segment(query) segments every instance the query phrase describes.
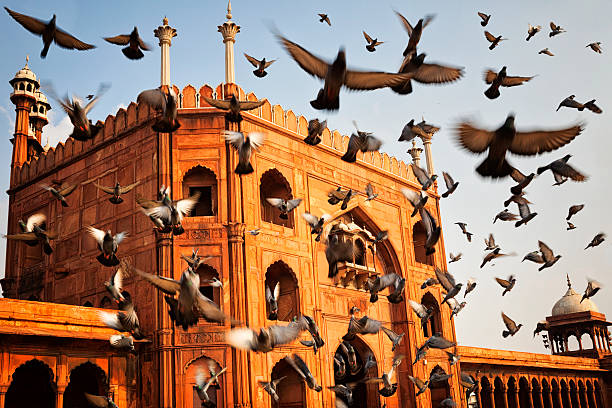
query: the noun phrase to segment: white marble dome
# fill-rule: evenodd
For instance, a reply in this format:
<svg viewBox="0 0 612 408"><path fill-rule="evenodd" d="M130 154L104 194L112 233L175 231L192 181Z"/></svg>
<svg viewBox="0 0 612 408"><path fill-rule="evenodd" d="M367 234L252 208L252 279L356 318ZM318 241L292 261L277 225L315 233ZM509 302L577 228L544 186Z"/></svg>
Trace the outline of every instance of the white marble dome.
<svg viewBox="0 0 612 408"><path fill-rule="evenodd" d="M598 308L590 299L586 299L581 302L582 294L575 292L569 284L568 289L564 296L556 302L552 309L552 316L557 316L587 311L598 312Z"/></svg>
<svg viewBox="0 0 612 408"><path fill-rule="evenodd" d="M33 71L31 71L27 63L26 64L26 65L15 74L14 80L18 80L23 79L30 80L36 82L37 82L37 78Z"/></svg>

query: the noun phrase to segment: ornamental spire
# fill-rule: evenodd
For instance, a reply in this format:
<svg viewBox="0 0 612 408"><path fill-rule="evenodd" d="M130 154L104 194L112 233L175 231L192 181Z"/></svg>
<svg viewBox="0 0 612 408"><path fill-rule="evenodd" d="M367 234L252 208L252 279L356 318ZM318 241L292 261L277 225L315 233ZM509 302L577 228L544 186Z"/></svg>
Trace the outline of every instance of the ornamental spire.
<svg viewBox="0 0 612 408"><path fill-rule="evenodd" d="M240 32L240 26L231 21L232 16L231 11L231 0L228 1L226 18L229 19L222 25L218 26L218 31L223 35L223 42L225 45L225 83L235 83L234 49L235 37L238 32Z"/></svg>

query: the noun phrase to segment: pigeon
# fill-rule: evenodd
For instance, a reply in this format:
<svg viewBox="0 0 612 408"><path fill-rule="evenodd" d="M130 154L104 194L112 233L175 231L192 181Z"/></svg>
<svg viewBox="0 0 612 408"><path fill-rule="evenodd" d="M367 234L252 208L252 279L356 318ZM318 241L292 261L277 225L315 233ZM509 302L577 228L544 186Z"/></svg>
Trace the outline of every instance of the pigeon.
<svg viewBox="0 0 612 408"><path fill-rule="evenodd" d="M583 125L578 125L555 131L538 130L526 132L516 132L514 115L510 114L501 127L494 131L489 131L476 128L468 122L460 123L456 130L458 141L464 149L477 154L483 153L488 149L488 156L475 170L483 177L502 178L510 175L514 169L505 159L506 151L523 156L531 156L554 150L568 143L583 131Z"/></svg>
<svg viewBox="0 0 612 408"><path fill-rule="evenodd" d="M534 337L543 331L548 330L548 328L549 326L547 321L545 320L538 322L535 329L533 333L533 337Z"/></svg>
<svg viewBox="0 0 612 408"><path fill-rule="evenodd" d="M449 397L441 401L439 407L442 408L453 408L457 406L453 399Z"/></svg>
<svg viewBox="0 0 612 408"><path fill-rule="evenodd" d="M199 249L194 248L193 250L192 248L192 254L193 255L189 256L182 254L180 256L181 259L184 260L193 271L197 271L200 265L204 264L204 261L211 258L212 257L205 257L203 258L198 255Z"/></svg>
<svg viewBox="0 0 612 408"><path fill-rule="evenodd" d="M478 15L481 19L482 20L480 24L484 27L487 25L491 17L492 16L481 12L477 12Z"/></svg>
<svg viewBox="0 0 612 408"><path fill-rule="evenodd" d="M486 83L492 85L483 93L490 99L495 99L500 96L499 90L500 86L507 87L512 87L521 85L526 82L530 81L533 77L507 76L506 66L505 66L497 73L489 69L484 72L484 79Z"/></svg>
<svg viewBox="0 0 612 408"><path fill-rule="evenodd" d="M96 258L103 266L117 266L120 262L116 255L118 249L118 245L124 240L127 235L127 232L121 232L113 236L110 230L104 231L97 229L90 225L87 229L89 233L95 240L101 253Z"/></svg>
<svg viewBox="0 0 612 408"><path fill-rule="evenodd" d="M466 235L468 242L471 242L471 238L473 234L467 231L467 224L460 222L456 222L455 224L459 226L462 231L463 234Z"/></svg>
<svg viewBox="0 0 612 408"><path fill-rule="evenodd" d="M437 63L425 63L426 54L423 53L416 55L409 53L404 59L398 70L398 74L411 75L398 85L390 86L394 92L403 95L412 93L412 79L423 84L439 84L455 82L463 76L463 68L444 65Z"/></svg>
<svg viewBox="0 0 612 408"><path fill-rule="evenodd" d="M408 377L413 383L418 391L415 396L418 396L426 391L427 391L429 383L429 380L428 380L424 382L420 379L419 378L408 375Z"/></svg>
<svg viewBox="0 0 612 408"><path fill-rule="evenodd" d="M87 402L91 407L102 408L119 408L110 397L106 396L101 396L90 394L86 392L82 392Z"/></svg>
<svg viewBox="0 0 612 408"><path fill-rule="evenodd" d="M110 87L108 83L102 83L99 87L97 95L84 105L82 100L75 96L71 98L67 95L63 98L58 97L52 85L48 84L45 87L49 96L57 102L68 116L73 126L73 130L70 136L76 140L81 141L86 141L92 139L97 135L101 128L100 124L94 124L88 119L87 115L99 100Z"/></svg>
<svg viewBox="0 0 612 408"><path fill-rule="evenodd" d="M49 255L54 252L49 241L55 239L60 235L55 232L47 231L42 228L47 218L42 214L35 214L29 218L25 228L27 231L15 234L3 235L3 237L9 240L15 240L24 242L29 246L41 245L45 254Z"/></svg>
<svg viewBox="0 0 612 408"><path fill-rule="evenodd" d="M512 290L516 283L516 279L514 275L510 275L507 280L495 277L496 282L504 289L502 296L504 296L504 295Z"/></svg>
<svg viewBox="0 0 612 408"><path fill-rule="evenodd" d="M535 176L535 173L531 173L526 176L517 169L513 167L510 176L514 181L518 183L517 185L513 186L510 190L513 195L520 195L523 191L531 182Z"/></svg>
<svg viewBox="0 0 612 408"><path fill-rule="evenodd" d="M302 317L306 325L306 329L310 333L317 348L323 347L325 343L321 337L320 332L318 326L312 317L305 315Z"/></svg>
<svg viewBox="0 0 612 408"><path fill-rule="evenodd" d="M18 220L18 224L20 228L22 233L34 233L34 227L37 226L41 228L45 225L46 221L46 215L39 213L29 216L26 223L22 219ZM39 244L38 240L34 239L35 240L24 240L23 242L27 245L33 247Z"/></svg>
<svg viewBox="0 0 612 408"><path fill-rule="evenodd" d="M423 290L430 286L432 286L440 283L434 278L428 278L422 283L421 288Z"/></svg>
<svg viewBox="0 0 612 408"><path fill-rule="evenodd" d="M522 326L522 324L516 325L516 323L511 319L503 312L501 312L501 315L505 326L506 326L507 330L503 330L502 335L505 338L509 336L513 336L519 331Z"/></svg>
<svg viewBox="0 0 612 408"><path fill-rule="evenodd" d="M464 298L471 292L474 290L477 284L475 278L469 278L466 284L466 288L464 294Z"/></svg>
<svg viewBox="0 0 612 408"><path fill-rule="evenodd" d="M54 42L59 46L66 49L88 50L96 47L90 44L85 43L56 26L56 17L55 13L50 21L45 22L36 18L19 13L4 7L10 16L27 30L36 35L42 37L44 47L40 55L42 59L46 58L51 43Z"/></svg>
<svg viewBox="0 0 612 408"><path fill-rule="evenodd" d="M334 392L337 396L336 399L341 399L342 401L346 401L347 406L351 406L353 403L352 388L344 384L337 384L333 386L328 386L327 388Z"/></svg>
<svg viewBox="0 0 612 408"><path fill-rule="evenodd" d="M523 262L526 260L539 264L541 264L545 263L544 259L540 253L540 251L533 251L525 255L521 262Z"/></svg>
<svg viewBox="0 0 612 408"><path fill-rule="evenodd" d="M262 145L265 138L264 133L255 132L251 132L245 137L244 133L241 132L225 131L225 136L226 140L237 152L239 161L235 169L235 173L241 175L251 174L254 170L250 162L253 150L259 150Z"/></svg>
<svg viewBox="0 0 612 408"><path fill-rule="evenodd" d="M170 201L170 188L162 185L157 195L157 200L150 200L137 196L135 201L140 205L141 209L145 214L156 207L166 205L167 202ZM165 224L161 218L149 214L149 218L158 229L162 233L168 233L172 232L172 226Z"/></svg>
<svg viewBox="0 0 612 408"><path fill-rule="evenodd" d="M573 155L568 154L562 158L554 161L546 166L540 167L537 170L538 176L547 170L551 170L555 179L556 183L562 182L562 178L569 178L575 181L581 182L585 181L589 178L577 170L567 163L572 156Z"/></svg>
<svg viewBox="0 0 612 408"><path fill-rule="evenodd" d="M332 190L328 192L328 204L335 205L339 203L342 203L341 207L342 211L346 209L350 200L354 194L351 189L344 191L339 186L336 190Z"/></svg>
<svg viewBox="0 0 612 408"><path fill-rule="evenodd" d="M419 126L414 123L414 119L411 119L404 127L398 140L399 141L403 141L408 142L412 141L415 137L424 137L426 136L423 130Z"/></svg>
<svg viewBox="0 0 612 408"><path fill-rule="evenodd" d="M110 335L109 342L112 347L120 350L133 351L135 350L134 345L134 339L130 336L126 336L122 334L118 334L114 335Z"/></svg>
<svg viewBox="0 0 612 408"><path fill-rule="evenodd" d="M326 22L330 27L331 25L331 23L329 18L327 14L324 14L320 13L318 14L320 18L319 22Z"/></svg>
<svg viewBox="0 0 612 408"><path fill-rule="evenodd" d="M475 389L477 384L471 376L461 372L460 377L460 382L459 380L460 385L468 391L471 392Z"/></svg>
<svg viewBox="0 0 612 408"><path fill-rule="evenodd" d="M150 46L141 39L139 35L137 27L134 27L131 33L112 37L106 37L103 39L112 44L119 45L126 45L128 46L122 49L123 54L129 59L136 60L140 59L144 57L142 50L146 51L150 51Z"/></svg>
<svg viewBox="0 0 612 408"><path fill-rule="evenodd" d="M154 286L159 290L168 296L164 298L170 307L169 313L171 318L177 325L181 325L184 330L197 323L200 316L208 322L222 323L229 319L232 324L237 323L232 319L228 318L213 301L209 299L199 291L200 281L199 275L188 267L182 274L179 282L173 279L147 273L136 269L136 273ZM178 299L173 298L173 296L178 294Z"/></svg>
<svg viewBox="0 0 612 408"><path fill-rule="evenodd" d="M585 248L585 250L591 247L595 247L599 245L604 242L606 235L603 233L598 233L590 242Z"/></svg>
<svg viewBox="0 0 612 408"><path fill-rule="evenodd" d="M515 223L515 227L518 227L524 224L526 225L529 221L533 219L539 213L533 212L534 213L531 212L527 203L519 203L517 204L518 206L519 212L521 219L519 220Z"/></svg>
<svg viewBox="0 0 612 408"><path fill-rule="evenodd" d="M229 122L238 123L242 121L241 111L249 111L258 108L268 101L264 99L257 101L239 101L234 94L229 100L222 100L214 99L204 96L203 99L211 106L219 109L228 111L225 116Z"/></svg>
<svg viewBox="0 0 612 408"><path fill-rule="evenodd" d="M593 112L599 114L601 114L603 111L600 107L595 104L596 100L594 99L589 101L584 104L584 107Z"/></svg>
<svg viewBox="0 0 612 408"><path fill-rule="evenodd" d="M258 381L258 385L262 388L277 402L279 401L279 397L277 393L278 389L278 385L282 380L286 378L286 376L282 376L282 377L275 379L274 379L269 382L262 381Z"/></svg>
<svg viewBox="0 0 612 408"><path fill-rule="evenodd" d="M106 312L102 311L98 311L98 315L101 321L107 326L120 332L130 332L134 338L139 340L144 338L144 336L140 329L139 319L133 304L129 301L119 303L119 311L115 313Z"/></svg>
<svg viewBox="0 0 612 408"><path fill-rule="evenodd" d="M355 339L357 334L375 334L379 332L382 328L382 324L380 321L370 318L366 315L359 319L355 319L353 315L350 318L348 329L346 334L341 338L346 341L351 341Z"/></svg>
<svg viewBox="0 0 612 408"><path fill-rule="evenodd" d="M407 188L402 188L401 191L408 201L412 204L414 208L411 217L415 216L425 205L429 197L428 195L424 195L419 191L415 191L411 189Z"/></svg>
<svg viewBox="0 0 612 408"><path fill-rule="evenodd" d="M553 266L557 262L561 255L554 255L553 251L547 245L541 241L537 241L544 261L543 265L537 270L541 271L546 268Z"/></svg>
<svg viewBox="0 0 612 408"><path fill-rule="evenodd" d="M415 353L415 359L413 363L413 365L417 363L418 361L423 360L426 356L426 355L428 348L427 346L424 346L417 349Z"/></svg>
<svg viewBox="0 0 612 408"><path fill-rule="evenodd" d="M269 311L268 316L268 320L278 320L278 301L280 293L280 282L277 282L274 288L273 292L267 284L266 286L265 293L266 301L268 305Z"/></svg>
<svg viewBox="0 0 612 408"><path fill-rule="evenodd" d="M106 289L114 300L118 303L127 301L122 294L123 286L124 269L120 266L113 274L109 280L104 283Z"/></svg>
<svg viewBox="0 0 612 408"><path fill-rule="evenodd" d="M322 139L321 138L322 134L324 130L327 126L327 120L320 122L319 119L313 119L308 122L308 136L304 140L305 143L314 146L320 143Z"/></svg>
<svg viewBox="0 0 612 408"><path fill-rule="evenodd" d="M374 193L374 191L373 187L371 183L368 183L365 188L366 202L369 201L373 200L378 197L378 193Z"/></svg>
<svg viewBox="0 0 612 408"><path fill-rule="evenodd" d="M447 351L444 352L447 354L448 360L451 366L455 365L460 360L460 356L456 355L451 352Z"/></svg>
<svg viewBox="0 0 612 408"><path fill-rule="evenodd" d="M223 288L223 284L218 278L214 277L213 277L210 279L201 280L201 282L202 284L210 286L214 288Z"/></svg>
<svg viewBox="0 0 612 408"><path fill-rule="evenodd" d="M434 312L434 308L428 308L421 304L410 299L408 299L408 303L417 316L421 319L421 325L425 325L429 319L430 319Z"/></svg>
<svg viewBox="0 0 612 408"><path fill-rule="evenodd" d="M494 219L493 224L499 219L499 220L504 221L514 221L518 219L519 219L518 215L511 213L506 209L504 209L504 210L496 215Z"/></svg>
<svg viewBox="0 0 612 408"><path fill-rule="evenodd" d="M340 159L349 163L354 163L356 160L357 151L358 153L360 151L364 153L369 152L378 151L382 145L382 141L368 132L362 132L358 131L357 134L352 134L349 140L346 153Z"/></svg>
<svg viewBox="0 0 612 408"><path fill-rule="evenodd" d="M601 288L602 287L600 283L594 280L590 279L588 279L588 283L584 293L581 299L580 304L584 299L589 299L597 293Z"/></svg>
<svg viewBox="0 0 612 408"><path fill-rule="evenodd" d="M351 241L340 241L337 234L331 234L327 240L325 254L329 265L328 278L334 278L338 272L337 262L353 262L354 258L359 255L360 249Z"/></svg>
<svg viewBox="0 0 612 408"><path fill-rule="evenodd" d="M495 242L495 241L494 237L492 233L490 233L488 239L485 238L485 246L486 244L485 250L493 250L499 248L499 247Z"/></svg>
<svg viewBox="0 0 612 408"><path fill-rule="evenodd" d="M403 57L410 57L416 54L416 48L420 40L422 33L423 29L434 19L435 15L431 15L425 16L422 20L421 18L413 28L406 18L399 12L395 11L395 12L403 26L409 36L409 41L403 53Z"/></svg>
<svg viewBox="0 0 612 408"><path fill-rule="evenodd" d="M334 62L330 63L315 56L300 46L278 35L279 39L286 50L302 69L308 73L325 81L323 89L319 90L317 98L309 103L314 109L339 110L339 90L344 86L352 90L371 90L398 85L409 79L413 74L398 74L382 72L373 72L350 70L346 69L346 59L344 49L340 49Z"/></svg>
<svg viewBox="0 0 612 408"><path fill-rule="evenodd" d="M343 358L341 352L337 351L334 357L334 377L337 379L342 379L346 376L347 372L345 359ZM343 343L340 343L340 348L343 347Z"/></svg>
<svg viewBox="0 0 612 408"><path fill-rule="evenodd" d="M533 26L530 23L528 26L528 35L526 39L526 41L528 41L541 30L541 25Z"/></svg>
<svg viewBox="0 0 612 408"><path fill-rule="evenodd" d="M219 372L211 373L211 377L207 379L202 368L198 367L195 379L196 383L193 387L201 401L201 406L204 408L216 408L216 402L210 400L210 398L208 395L208 390L214 382L218 382L218 377L226 371L227 367L221 369ZM207 361L212 362L212 359Z"/></svg>
<svg viewBox="0 0 612 408"><path fill-rule="evenodd" d="M123 198L120 196L129 192L133 189L140 184L140 181L136 181L135 183L122 187L118 181L114 187L108 187L102 186L96 183L93 184L100 190L107 194L112 195L109 199L110 202L114 204L119 204L123 202Z"/></svg>
<svg viewBox="0 0 612 408"><path fill-rule="evenodd" d="M369 378L364 381L367 383L382 383L383 387L378 390L379 394L385 397L389 397L395 394L398 387L398 383L391 383L391 379L396 368L396 367L400 365L403 359L403 355L393 357L393 362L391 367L389 371L385 373L379 378Z"/></svg>
<svg viewBox="0 0 612 408"><path fill-rule="evenodd" d="M73 192L78 186L78 184L74 184L70 185L62 185L58 190L53 187L45 185L41 185L42 188L50 192L54 197L60 201L63 207L68 207L68 204L65 198Z"/></svg>
<svg viewBox="0 0 612 408"><path fill-rule="evenodd" d="M513 202L520 206L522 204L532 204L531 202L524 197L525 193L526 192L522 191L518 194L514 194L508 199L504 202L504 207L507 207Z"/></svg>
<svg viewBox="0 0 612 408"><path fill-rule="evenodd" d="M443 176L447 189L447 191L442 194L442 197L445 198L447 197L455 191L459 183L460 182L455 182L451 176L446 172L442 172Z"/></svg>
<svg viewBox="0 0 612 408"><path fill-rule="evenodd" d="M180 128L181 125L177 118L178 114L178 97L173 87L169 86L165 86L154 89L146 90L140 93L137 98L137 103L146 103L152 108L158 111L161 111L161 117L152 125L152 129L156 132L167 133L173 132Z"/></svg>
<svg viewBox="0 0 612 408"><path fill-rule="evenodd" d="M249 230L246 232L253 236L255 236L259 235L261 229L260 228L256 228L256 229Z"/></svg>
<svg viewBox="0 0 612 408"><path fill-rule="evenodd" d="M554 24L551 20L550 25L551 32L549 33L549 37L552 37L562 33L566 31L560 26Z"/></svg>
<svg viewBox="0 0 612 408"><path fill-rule="evenodd" d="M447 303L452 311L450 316L450 320L451 319L460 312L465 307L467 303L465 302L466 301L460 302L454 298L449 298L451 299L448 299Z"/></svg>
<svg viewBox="0 0 612 408"><path fill-rule="evenodd" d="M226 333L226 342L233 347L242 350L248 350L267 353L275 348L292 342L297 339L302 331L306 330L307 322L301 318L284 326L278 325L273 325L266 328L260 328L258 332L247 327L233 329Z"/></svg>
<svg viewBox="0 0 612 408"><path fill-rule="evenodd" d="M255 58L245 53L243 54L249 62L256 68L253 73L256 77L261 78L265 77L268 73L264 70L277 60L273 60L267 61L264 57L262 60L258 60Z"/></svg>
<svg viewBox="0 0 612 408"><path fill-rule="evenodd" d="M557 112L562 107L574 108L578 110L579 111L583 111L585 107L585 105L576 101L575 99L575 95L571 95L567 97L561 102L556 110Z"/></svg>
<svg viewBox="0 0 612 408"><path fill-rule="evenodd" d="M537 53L540 54L544 54L552 57L553 56L555 55L547 48L545 48L541 50Z"/></svg>
<svg viewBox="0 0 612 408"><path fill-rule="evenodd" d="M453 275L447 271L443 271L439 268L435 266L435 274L437 279L447 293L442 301L442 304L446 302L450 299L455 297L461 290L463 284L460 282L457 284Z"/></svg>
<svg viewBox="0 0 612 408"><path fill-rule="evenodd" d="M439 382L446 381L453 376L451 375L453 374L446 374L443 370L435 368L434 368L430 374L429 381L430 385Z"/></svg>
<svg viewBox="0 0 612 408"><path fill-rule="evenodd" d="M591 47L590 48L595 52L600 54L602 53L601 44L603 43L599 42L592 42L594 43L587 44L585 48Z"/></svg>
<svg viewBox="0 0 612 408"><path fill-rule="evenodd" d="M489 47L490 50L492 50L502 41L507 39L502 37L501 35L496 37L494 35L487 31L484 32L486 38L491 44Z"/></svg>
<svg viewBox="0 0 612 408"><path fill-rule="evenodd" d="M428 338L420 349L426 348L445 349L456 346L456 342L452 342L444 338L441 333L436 333Z"/></svg>
<svg viewBox="0 0 612 408"><path fill-rule="evenodd" d="M576 214L583 209L585 205L584 204L580 204L578 205L574 205L570 206L568 211L568 215L566 218L567 222L568 221L572 218L572 216Z"/></svg>
<svg viewBox="0 0 612 408"><path fill-rule="evenodd" d="M479 268L483 268L485 264L499 257L506 256L510 255L508 254L500 253L500 248L497 248L492 251L486 254Z"/></svg>
<svg viewBox="0 0 612 408"><path fill-rule="evenodd" d="M354 347L347 341L343 341L339 346L339 350L345 358L348 363L349 371L347 372L351 375L355 375L361 370L361 366L357 360L357 354Z"/></svg>
<svg viewBox="0 0 612 408"><path fill-rule="evenodd" d="M164 196L161 203L155 203L149 208L143 208L143 212L152 219L157 219L162 226L170 226L174 235L182 235L185 231L182 225L182 219L189 214L198 202L200 195L198 191L196 194L183 199L174 201L170 199L169 195Z"/></svg>
<svg viewBox="0 0 612 408"><path fill-rule="evenodd" d="M302 202L302 198L286 200L281 198L266 198L266 201L272 206L276 208L280 211L279 218L286 220L288 219L288 213L297 207Z"/></svg>
<svg viewBox="0 0 612 408"><path fill-rule="evenodd" d="M323 230L323 224L332 217L328 214L324 214L319 217L316 216L307 212L306 212L301 215L311 228L311 235L316 234L315 241L318 242L320 241Z"/></svg>
<svg viewBox="0 0 612 408"><path fill-rule="evenodd" d="M376 47L384 43L384 42L373 39L364 31L363 30L363 34L367 44L365 47L367 51L372 52L376 51Z"/></svg>
<svg viewBox="0 0 612 408"><path fill-rule="evenodd" d="M574 224L568 221L567 222L568 225L566 230L572 230L576 228Z"/></svg>
<svg viewBox="0 0 612 408"><path fill-rule="evenodd" d="M414 163L412 163L411 166L413 173L422 187L422 190L425 191L429 189L437 178L437 175L434 174L430 176L428 174L425 170L418 166Z"/></svg>
<svg viewBox="0 0 612 408"><path fill-rule="evenodd" d="M374 358L373 354L369 353L366 358L366 360L363 367L364 372L369 372L370 368L375 367L376 365L376 361Z"/></svg>
<svg viewBox="0 0 612 408"><path fill-rule="evenodd" d="M450 254L450 258L449 263L453 263L459 261L461 258L462 257L462 253L457 253L459 254L455 255L451 252Z"/></svg>
<svg viewBox="0 0 612 408"><path fill-rule="evenodd" d="M386 288L389 288L390 293L387 297L390 303L395 304L399 303L404 300L403 293L406 283L406 279L395 273L387 273L381 276L377 276L373 281L368 281L367 285L370 292L370 302L375 303L378 299L378 293Z"/></svg>
<svg viewBox="0 0 612 408"><path fill-rule="evenodd" d="M426 208L419 208L419 214L426 233L426 239L424 245L426 251L426 255L430 255L435 253L435 246L440 238L441 232L441 227L436 224L436 221Z"/></svg>
<svg viewBox="0 0 612 408"><path fill-rule="evenodd" d="M285 359L295 370L300 376L305 381L309 388L317 392L321 392L322 388L317 382L313 376L310 370L306 364L301 357L296 354L291 355L293 356L286 356Z"/></svg>

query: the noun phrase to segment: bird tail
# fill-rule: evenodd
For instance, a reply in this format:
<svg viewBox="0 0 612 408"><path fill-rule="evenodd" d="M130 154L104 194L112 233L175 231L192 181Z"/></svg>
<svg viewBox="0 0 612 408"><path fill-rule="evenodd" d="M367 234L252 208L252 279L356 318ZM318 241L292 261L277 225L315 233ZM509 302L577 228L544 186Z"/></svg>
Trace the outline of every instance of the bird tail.
<svg viewBox="0 0 612 408"><path fill-rule="evenodd" d="M496 159L487 158L475 169L480 175L484 177L501 178L509 176L512 172L513 169L511 165L507 162L505 158L500 163L496 163Z"/></svg>
<svg viewBox="0 0 612 408"><path fill-rule="evenodd" d="M500 92L498 87L494 87L492 84L484 93L486 97L490 99L495 99L500 96Z"/></svg>
<svg viewBox="0 0 612 408"><path fill-rule="evenodd" d="M399 85L397 85L391 88L394 92L399 94L404 95L412 93L412 87L411 80L407 80Z"/></svg>
<svg viewBox="0 0 612 408"><path fill-rule="evenodd" d="M239 163L235 169L235 173L240 175L253 173L255 171L249 161L246 163Z"/></svg>
<svg viewBox="0 0 612 408"><path fill-rule="evenodd" d="M543 173L544 172L549 169L549 166L545 166L543 167L539 167L537 170L537 174L539 175Z"/></svg>
<svg viewBox="0 0 612 408"><path fill-rule="evenodd" d="M119 265L120 261L119 260L115 254L111 254L107 259L102 252L95 258L104 266L110 267Z"/></svg>
<svg viewBox="0 0 612 408"><path fill-rule="evenodd" d="M467 232L466 234L468 242L471 242L472 236L474 234Z"/></svg>
<svg viewBox="0 0 612 408"><path fill-rule="evenodd" d="M261 78L265 77L268 73L265 71L261 71L258 69L257 69L253 71L253 72L255 76Z"/></svg>
<svg viewBox="0 0 612 408"><path fill-rule="evenodd" d="M49 242L44 242L43 245L43 252L44 250L45 254L50 255L53 251L52 247L50 246Z"/></svg>
<svg viewBox="0 0 612 408"><path fill-rule="evenodd" d="M180 235L184 233L185 231L182 225L180 224L176 225L173 225L172 227L172 231L174 235Z"/></svg>
<svg viewBox="0 0 612 408"><path fill-rule="evenodd" d="M505 329L502 333L503 338L507 338L510 334L510 332L506 330Z"/></svg>
<svg viewBox="0 0 612 408"><path fill-rule="evenodd" d="M123 202L124 201L121 197L117 197L113 196L114 197L109 198L109 201L114 204L119 204Z"/></svg>
<svg viewBox="0 0 612 408"><path fill-rule="evenodd" d="M40 57L44 59L45 58L46 58L48 51L50 47L51 43L47 43L49 44L45 44L43 50L41 52Z"/></svg>
<svg viewBox="0 0 612 408"><path fill-rule="evenodd" d="M350 163L354 163L356 160L356 156L357 150L347 150L347 152L340 158L344 161Z"/></svg>
<svg viewBox="0 0 612 408"><path fill-rule="evenodd" d="M370 299L370 303L375 303L378 299L378 294L376 293L371 293Z"/></svg>
<svg viewBox="0 0 612 408"><path fill-rule="evenodd" d="M125 56L129 59L133 60L137 60L143 58L144 56L143 52L137 47L136 49L132 48L128 46L122 49L122 51Z"/></svg>
<svg viewBox="0 0 612 408"><path fill-rule="evenodd" d="M319 110L339 110L339 95L334 98L335 99L330 100L324 97L324 89L320 89L315 100L312 100L310 103L313 108Z"/></svg>

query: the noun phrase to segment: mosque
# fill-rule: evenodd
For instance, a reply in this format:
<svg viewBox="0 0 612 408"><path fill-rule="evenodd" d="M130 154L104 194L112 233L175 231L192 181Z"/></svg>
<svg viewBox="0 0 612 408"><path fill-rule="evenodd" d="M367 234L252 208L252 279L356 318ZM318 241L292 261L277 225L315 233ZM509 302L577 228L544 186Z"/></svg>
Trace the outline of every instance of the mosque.
<svg viewBox="0 0 612 408"><path fill-rule="evenodd" d="M207 358L228 369L219 379L220 388L207 391L218 407L334 407L334 395L326 387L381 375L390 369L393 352L384 334L358 336L351 343L360 366L372 354L375 366L342 376L334 362L353 306L405 337L396 352L406 357L396 371L397 393L385 399L378 392L378 384L360 383L354 388L354 408L438 407L441 400L451 396L459 407L508 408L604 408L612 398L612 353L606 317L590 299L581 303L568 278L568 290L554 305L541 336L550 355L458 346L459 362L452 366L443 350L429 350L425 359L413 364L416 349L435 331L458 343L448 307L442 306L440 285L421 289L421 282L434 275L434 266L446 269L444 238L440 239L432 256L424 254L425 231L418 216L410 218L412 208L399 191L403 188L420 189L408 164L382 153L359 154L355 165L340 160L349 137L325 129L321 144L313 147L302 142L307 133L307 119L270 102L243 115L242 130L267 133L266 143L251 159L255 172L241 177L234 173L238 155L224 142L223 131L230 128L222 111L208 105L203 97L258 100L234 83L234 45L241 26L234 22L228 5L227 21L218 27L225 47L225 82L214 88L209 86L177 88L170 83L170 47L177 32L166 19L154 32L161 48L161 86L173 86L179 98L180 129L172 134L154 132L151 127L157 114L146 105L133 103L106 118L95 138L84 143L70 139L51 148L40 143L50 107L37 77L27 64L9 81L16 114L9 193L8 234L19 232L18 221L38 212L47 215L47 230L59 231L51 255L18 242L7 241L6 269L0 302L0 407L86 408L84 393L110 396L120 408L198 408L201 403L193 388L196 370ZM195 249L210 257L197 271L203 280L217 277L224 287L199 289L226 312L254 329L278 323L267 320L265 287L280 283L278 318L281 324L302 313L314 317L326 345L316 353L296 342L264 354L234 350L223 341L229 325L201 322L185 331L172 324L162 295L135 275L125 279L124 289L135 304L147 340L136 343L134 353L113 349L107 340L115 332L102 324L97 312L115 308L103 285L114 271L93 261L98 249L84 230L90 225L115 232L128 231L130 236L120 245L119 257L142 270L177 279L185 266L179 256ZM390 238L342 265L337 276L330 280L323 244L315 241L300 214L328 212L343 238L365 249L379 231L388 229ZM199 202L184 224L184 235L161 234L139 210L133 197L153 198L161 185L171 186L174 200L200 192ZM371 305L364 281L392 271L406 278L405 296L434 309L433 318L423 326L406 303L392 304L384 297ZM338 187L362 191L369 182L379 196L370 202L360 195L343 211L327 203L327 192ZM301 355L324 390L320 394L308 388L283 358L290 353ZM137 180L141 182L120 205L114 205L93 185L131 184ZM266 197L303 198L302 204L285 220L266 202ZM433 370L453 375L418 396L408 375L427 379ZM78 184L64 207L39 185ZM279 402L273 401L257 382L287 376L278 386ZM427 208L440 225L439 195L436 186L428 192ZM428 173L434 173L431 135L422 139ZM461 373L469 375L476 385L467 391L460 383ZM414 145L409 154L419 164L422 150ZM245 233L258 227L259 235Z"/></svg>

